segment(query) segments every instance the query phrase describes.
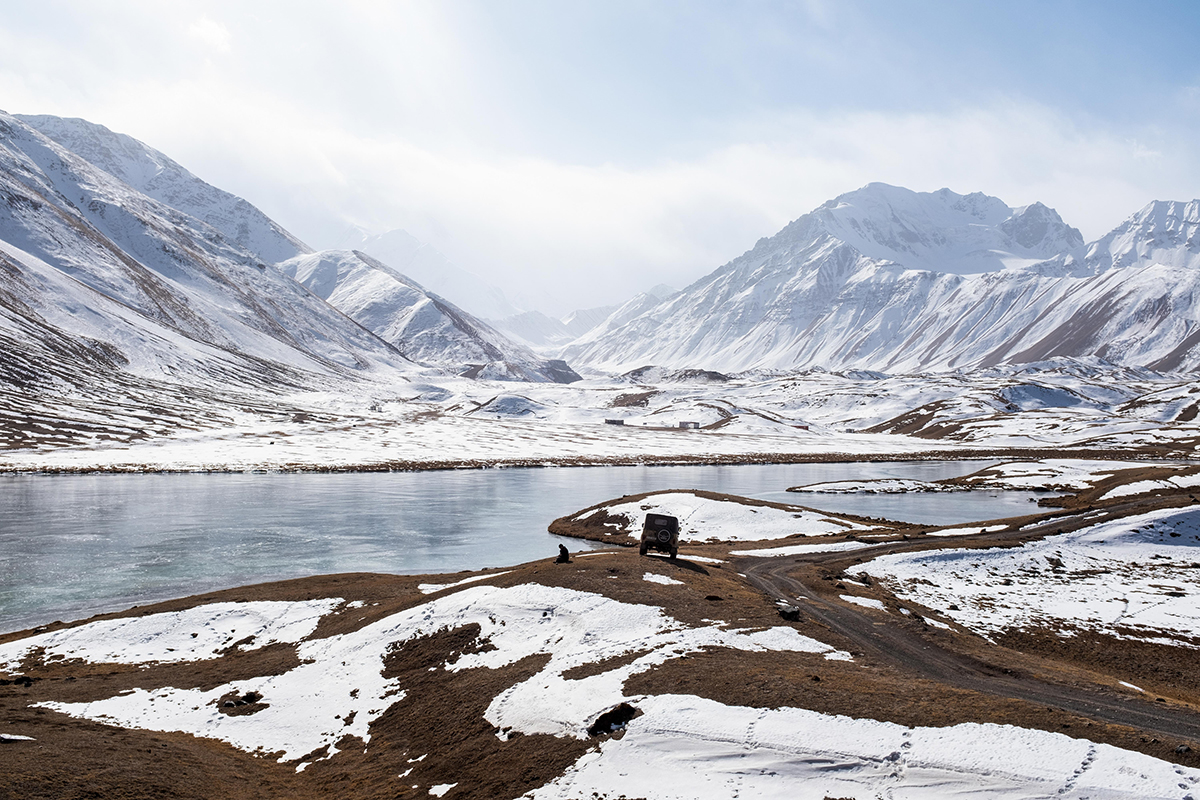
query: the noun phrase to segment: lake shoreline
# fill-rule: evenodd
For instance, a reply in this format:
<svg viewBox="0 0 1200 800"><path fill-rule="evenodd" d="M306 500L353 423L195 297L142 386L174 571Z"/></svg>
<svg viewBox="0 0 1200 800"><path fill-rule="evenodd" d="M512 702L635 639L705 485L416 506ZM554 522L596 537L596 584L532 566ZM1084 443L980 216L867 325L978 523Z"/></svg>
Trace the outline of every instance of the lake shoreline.
<svg viewBox="0 0 1200 800"><path fill-rule="evenodd" d="M1160 452L1145 448L1122 451L1111 449L970 448L901 453L844 454L840 453L765 453L652 456L556 457L529 459L508 458L420 461L409 460L351 465L294 464L259 468L208 467L180 468L155 467L144 464L117 464L81 467L49 466L14 467L0 462L0 476L35 475L146 474L316 474L426 472L464 470L639 466L649 467L875 463L996 460L1037 460L1051 458L1124 461L1191 461L1195 458L1173 450Z"/></svg>

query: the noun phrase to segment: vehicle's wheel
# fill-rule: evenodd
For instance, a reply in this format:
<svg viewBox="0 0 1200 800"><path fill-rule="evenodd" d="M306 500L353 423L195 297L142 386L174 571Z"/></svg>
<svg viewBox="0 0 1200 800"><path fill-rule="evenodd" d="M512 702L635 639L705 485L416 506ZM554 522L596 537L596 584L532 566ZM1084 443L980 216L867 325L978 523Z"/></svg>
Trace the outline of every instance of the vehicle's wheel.
<svg viewBox="0 0 1200 800"><path fill-rule="evenodd" d="M675 560L677 557L677 549L672 549L670 552L670 559Z"/></svg>
<svg viewBox="0 0 1200 800"><path fill-rule="evenodd" d="M647 545L643 542L639 548L639 555L644 556L647 554Z"/></svg>

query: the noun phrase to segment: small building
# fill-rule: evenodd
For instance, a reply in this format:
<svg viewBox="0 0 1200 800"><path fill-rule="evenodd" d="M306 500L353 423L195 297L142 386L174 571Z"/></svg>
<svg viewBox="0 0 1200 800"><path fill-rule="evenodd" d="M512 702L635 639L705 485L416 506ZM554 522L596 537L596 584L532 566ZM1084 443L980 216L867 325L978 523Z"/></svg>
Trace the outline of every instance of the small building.
<svg viewBox="0 0 1200 800"><path fill-rule="evenodd" d="M700 428L700 423L693 421L682 421L677 424L680 429L695 430Z"/></svg>
<svg viewBox="0 0 1200 800"><path fill-rule="evenodd" d="M605 419L604 422L605 424L614 425L625 425L625 419Z"/></svg>

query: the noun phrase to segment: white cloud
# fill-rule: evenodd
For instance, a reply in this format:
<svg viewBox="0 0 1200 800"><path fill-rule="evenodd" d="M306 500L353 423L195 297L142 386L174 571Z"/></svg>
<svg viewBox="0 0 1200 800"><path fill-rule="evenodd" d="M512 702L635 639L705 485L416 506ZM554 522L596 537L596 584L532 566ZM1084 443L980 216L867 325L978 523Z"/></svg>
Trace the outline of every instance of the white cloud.
<svg viewBox="0 0 1200 800"><path fill-rule="evenodd" d="M231 51L233 38L229 30L222 24L207 17L203 17L189 24L187 31L189 36L203 46L211 49L220 53L227 53Z"/></svg>
<svg viewBox="0 0 1200 800"><path fill-rule="evenodd" d="M726 104L686 143L640 116L616 121L653 141L642 152L605 144L603 130L585 148L573 146L594 116L581 121L558 109L546 86L520 59L479 28L489 6L436 2L251 3L185 1L178 3L72 4L72 26L50 25L48 10L0 22L0 94L7 111L82 116L144 140L217 185L245 196L315 246L332 246L351 223L379 231L402 226L494 282L551 287L568 307L615 302L661 281L682 287L826 200L875 180L926 190L985 191L1017 207L1039 199L1090 237L1097 237L1151 199L1191 199L1200 178L1189 127L1147 116L1145 125L1081 119L1026 100L1000 97L913 111L832 111L766 104L754 111ZM812 0L799 6L817 30L832 27L854 9ZM591 83L614 97L633 93L654 100L652 75L647 85ZM787 47L834 47L800 26ZM1195 93L1182 88L1180 107L1192 108ZM803 76L814 83L837 76L830 74Z"/></svg>

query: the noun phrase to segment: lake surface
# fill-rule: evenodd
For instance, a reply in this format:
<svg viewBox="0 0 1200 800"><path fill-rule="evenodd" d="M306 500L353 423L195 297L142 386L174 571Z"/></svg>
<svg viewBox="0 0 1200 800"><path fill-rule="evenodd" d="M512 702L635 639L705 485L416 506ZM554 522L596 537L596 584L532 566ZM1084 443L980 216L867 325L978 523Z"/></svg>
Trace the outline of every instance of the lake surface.
<svg viewBox="0 0 1200 800"><path fill-rule="evenodd" d="M982 470L985 461L769 465L504 469L398 473L0 476L0 633L60 619L67 620L195 593L263 581L341 572L427 573L505 566L556 555L559 540L575 551L590 544L551 536L545 529L553 519L621 495L661 489L694 488L914 522L950 524L1031 513L1036 495L1025 492L970 492L888 495L827 495L786 493L786 487L826 481L889 478L937 480Z"/></svg>

